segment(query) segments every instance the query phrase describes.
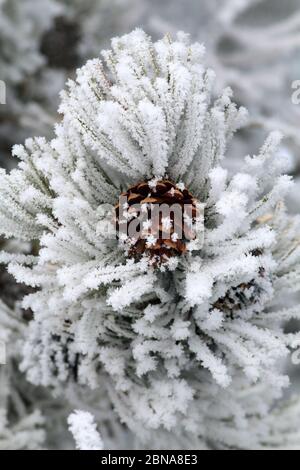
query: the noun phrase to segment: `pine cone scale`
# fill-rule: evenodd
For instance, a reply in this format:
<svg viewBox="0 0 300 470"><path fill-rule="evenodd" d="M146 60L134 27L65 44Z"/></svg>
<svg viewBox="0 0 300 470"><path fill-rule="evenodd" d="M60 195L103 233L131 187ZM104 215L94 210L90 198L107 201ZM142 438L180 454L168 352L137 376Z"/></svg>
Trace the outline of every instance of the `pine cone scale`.
<svg viewBox="0 0 300 470"><path fill-rule="evenodd" d="M141 213L144 213L143 221L149 222L145 228L141 226L141 233L139 239L129 240L129 255L138 258L144 255L148 257L153 265L159 266L175 255L179 256L187 252L187 240L194 239L194 234L192 229L185 221L185 207L190 206L190 215L193 221L197 216L197 201L187 189L181 189L174 183L168 180L161 180L159 181L148 181L142 182L128 189L128 191L121 194L122 198L126 198L126 202L119 203L115 206L116 216L117 228L126 225L127 221L123 219L127 211L129 221L137 215L138 209L137 205L140 205ZM169 206L168 217L163 218L164 212ZM153 210L158 210L153 218ZM127 236L129 237L129 232L127 229ZM161 208L157 207L161 204Z"/></svg>

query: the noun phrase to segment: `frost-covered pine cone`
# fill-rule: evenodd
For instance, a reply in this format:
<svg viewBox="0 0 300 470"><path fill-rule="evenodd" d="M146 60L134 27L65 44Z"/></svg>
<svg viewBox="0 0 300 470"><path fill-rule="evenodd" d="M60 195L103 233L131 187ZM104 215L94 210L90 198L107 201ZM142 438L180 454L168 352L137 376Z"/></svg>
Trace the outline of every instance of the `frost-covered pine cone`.
<svg viewBox="0 0 300 470"><path fill-rule="evenodd" d="M24 307L32 310L34 315L23 350L22 368L32 383L63 389L68 381L96 388L103 383L118 414L130 429L146 439L153 429L163 433L175 429L183 442L186 434L209 439L215 435L203 427L202 405L214 388L220 396L234 393L237 376L241 375L247 387L256 382L260 388L272 387L275 399L289 380L281 374L279 363L300 345L300 335L285 334L284 325L292 318L299 318L299 307L288 302L291 293L300 290L299 218L288 216L282 201L292 185L290 177L283 175L287 164L277 151L281 136L273 132L256 156L245 158L239 173L230 178L222 165L231 136L245 121L247 112L231 103L231 91L227 88L216 102L212 102L213 72L203 67L203 47L189 42L187 35L179 33L174 41L168 36L154 44L140 29L112 41L112 50L103 52L105 64L95 58L79 71L76 82L70 81L61 103L62 122L56 127L56 138L49 143L43 139L27 140L25 147L17 146L13 152L21 160L18 169L0 175L0 224L3 235L40 243L39 255L13 258L3 254L15 279L37 289L24 299ZM120 195L136 187L134 197L140 198L143 187L158 189L163 203L170 195L178 200L186 190L195 203L204 206L204 238L185 241L185 248L154 264L145 250L132 254L125 241L104 230L103 205L117 206ZM151 192L138 201L145 205L155 203ZM158 237L147 237L147 247L155 247ZM250 397L248 413L257 415ZM235 417L233 398L229 415ZM168 181L173 185L162 192Z"/></svg>

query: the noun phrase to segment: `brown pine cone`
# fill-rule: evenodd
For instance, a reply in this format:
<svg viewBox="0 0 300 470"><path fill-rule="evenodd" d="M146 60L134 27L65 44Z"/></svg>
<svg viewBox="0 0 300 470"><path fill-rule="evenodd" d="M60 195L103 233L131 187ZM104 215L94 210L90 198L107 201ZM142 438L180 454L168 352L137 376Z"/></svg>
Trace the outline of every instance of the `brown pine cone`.
<svg viewBox="0 0 300 470"><path fill-rule="evenodd" d="M235 287L233 287L227 292L225 296L214 303L213 307L221 311L227 315L231 317L237 312L242 309L251 306L259 301L261 293L261 285L254 280L253 280L248 283L243 283ZM257 257L262 256L263 252L261 249L257 249L249 253L253 256ZM258 273L261 278L265 277L265 269L261 266Z"/></svg>
<svg viewBox="0 0 300 470"><path fill-rule="evenodd" d="M138 259L144 256L148 257L152 265L158 266L167 261L172 257L184 254L187 250L187 242L196 238L193 228L198 216L197 202L190 192L181 185L177 185L167 180L155 180L142 182L130 188L121 195L119 202L116 206L116 226L119 239L127 245L129 255ZM136 226L138 234L134 236L130 230Z"/></svg>

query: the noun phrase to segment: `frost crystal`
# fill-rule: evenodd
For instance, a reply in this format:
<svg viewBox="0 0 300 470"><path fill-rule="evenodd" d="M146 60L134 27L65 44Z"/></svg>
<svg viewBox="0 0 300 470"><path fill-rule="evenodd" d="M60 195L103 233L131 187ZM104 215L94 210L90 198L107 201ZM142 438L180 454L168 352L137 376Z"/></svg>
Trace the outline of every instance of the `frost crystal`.
<svg viewBox="0 0 300 470"><path fill-rule="evenodd" d="M69 416L68 421L70 429L75 438L78 450L103 450L103 444L100 436L97 431L93 416L89 412L77 411Z"/></svg>

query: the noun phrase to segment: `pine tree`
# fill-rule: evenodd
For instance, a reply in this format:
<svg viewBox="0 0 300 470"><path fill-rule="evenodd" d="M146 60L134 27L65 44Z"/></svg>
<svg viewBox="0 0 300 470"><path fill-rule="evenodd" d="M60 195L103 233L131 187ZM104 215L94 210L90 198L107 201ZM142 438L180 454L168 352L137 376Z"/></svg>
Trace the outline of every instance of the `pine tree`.
<svg viewBox="0 0 300 470"><path fill-rule="evenodd" d="M298 446L297 418L299 413L299 399L270 412L290 381L280 366L300 344L300 333L288 334L285 327L291 319L299 319L299 306L287 300L300 288L299 217L288 214L283 201L293 183L286 174L286 158L278 151L282 136L277 132L271 133L257 155L246 157L235 175L230 176L224 167L228 144L235 132L246 123L247 112L233 103L230 89L225 89L217 100L212 99L215 74L204 66L202 45L190 43L187 35L179 33L173 41L169 35L154 44L141 29L112 40L112 50L103 52L104 61L95 58L81 69L62 95L62 121L57 125L55 138L48 142L43 138L29 139L24 146L16 146L13 154L21 160L16 170L0 173L0 225L3 235L39 245L37 252L29 255L0 255L15 279L35 290L23 299L23 307L33 312L23 347L21 369L32 384L76 394L82 387L101 388L121 421L135 438L137 446L197 448L239 448L278 447L283 440L286 446ZM108 205L119 222L122 212L117 204L122 193L140 202L146 213L158 202L190 200L194 209L204 208L203 233L184 241L172 236L172 244L153 235L137 240L129 236L112 238L103 209ZM89 416L80 433L80 419L71 419L71 426L79 436L78 445L86 444L84 430L88 424L95 430Z"/></svg>

